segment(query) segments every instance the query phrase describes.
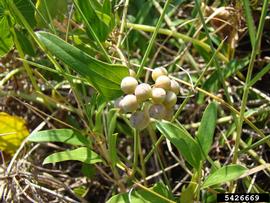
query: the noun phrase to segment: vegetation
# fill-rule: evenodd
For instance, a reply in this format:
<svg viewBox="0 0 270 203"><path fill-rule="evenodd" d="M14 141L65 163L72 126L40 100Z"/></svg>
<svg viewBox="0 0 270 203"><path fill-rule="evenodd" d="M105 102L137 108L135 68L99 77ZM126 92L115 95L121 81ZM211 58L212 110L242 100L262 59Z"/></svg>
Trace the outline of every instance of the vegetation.
<svg viewBox="0 0 270 203"><path fill-rule="evenodd" d="M0 202L147 202L206 202L215 202L218 193L268 193L270 188L269 139L270 126L269 89L269 33L270 13L269 0L243 0L239 1L205 0L188 1L184 0L50 0L0 0L0 163Z"/></svg>

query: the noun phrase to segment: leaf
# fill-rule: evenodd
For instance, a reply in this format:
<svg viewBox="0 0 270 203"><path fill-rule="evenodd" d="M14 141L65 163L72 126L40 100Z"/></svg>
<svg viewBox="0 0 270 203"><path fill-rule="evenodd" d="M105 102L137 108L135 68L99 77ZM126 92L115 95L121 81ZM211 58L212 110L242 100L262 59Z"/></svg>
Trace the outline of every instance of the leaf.
<svg viewBox="0 0 270 203"><path fill-rule="evenodd" d="M114 133L116 126L117 114L117 110L115 109L111 109L108 114L107 120L108 138L108 147L110 159L112 163L112 164L114 167L116 163L118 158L117 157L117 145L116 147L118 133Z"/></svg>
<svg viewBox="0 0 270 203"><path fill-rule="evenodd" d="M103 42L107 39L108 35L112 30L114 26L111 13L108 13L108 6L103 12L101 4L96 0L75 0L78 4L79 8L82 12L81 14L85 16L84 20L87 19L88 25L90 25L95 34L99 39L102 43ZM88 27L87 27L89 38L94 39Z"/></svg>
<svg viewBox="0 0 270 203"><path fill-rule="evenodd" d="M35 56L35 51L31 42L24 32L15 28L15 33L17 38L24 53L29 55L30 56Z"/></svg>
<svg viewBox="0 0 270 203"><path fill-rule="evenodd" d="M64 15L67 11L67 0L56 0L58 1L52 0L38 0L36 3L36 9L35 18L39 26L45 26L49 23L51 23L51 21L52 20L58 16L64 16ZM49 19L51 18L51 20Z"/></svg>
<svg viewBox="0 0 270 203"><path fill-rule="evenodd" d="M87 146L91 146L91 142L84 136L77 132L70 129L54 129L52 130L47 130L35 132L31 133L28 138L28 141L35 142L59 142L74 145Z"/></svg>
<svg viewBox="0 0 270 203"><path fill-rule="evenodd" d="M0 57L4 56L6 54L10 51L13 46L14 45L12 36L10 30L9 24L7 18L4 16L2 16L0 15L0 48ZM2 10L3 12L3 9L0 3L0 10ZM1 14L1 11L0 12Z"/></svg>
<svg viewBox="0 0 270 203"><path fill-rule="evenodd" d="M18 9L32 28L35 27L36 23L34 15L35 10L33 5L32 5L30 1L32 0L13 0L13 1ZM16 18L17 21L23 25L21 22L22 21L18 18Z"/></svg>
<svg viewBox="0 0 270 203"><path fill-rule="evenodd" d="M208 176L202 185L202 188L206 188L217 184L221 184L230 181L235 180L245 173L248 169L240 165L234 164L220 168L212 174Z"/></svg>
<svg viewBox="0 0 270 203"><path fill-rule="evenodd" d="M145 190L139 189L137 190L131 190L130 193L123 193L115 195L108 200L107 203L131 203L129 202L136 203L151 203L155 202L162 203L167 203L169 202ZM163 196L168 199L172 199L172 196L166 186L162 183L157 183L151 188L149 189Z"/></svg>
<svg viewBox="0 0 270 203"><path fill-rule="evenodd" d="M88 55L84 52L73 46L67 43L55 35L45 32L36 32L36 33L41 42L44 44L49 51L65 63L71 68L89 81L97 90L101 94L108 100L114 99L118 97L124 93L120 89L120 84L122 79L126 76L128 76L128 70L125 66L119 65L109 64L98 60Z"/></svg>
<svg viewBox="0 0 270 203"><path fill-rule="evenodd" d="M99 156L99 155L89 149L90 148L85 147L81 147L79 148L74 150L70 150L59 152L53 154L48 156L43 162L43 164L54 163L65 161L73 160L76 161L80 161L84 163L91 164L97 163L98 162L102 162L102 160Z"/></svg>
<svg viewBox="0 0 270 203"><path fill-rule="evenodd" d="M191 180L187 187L188 188L183 188L181 194L180 199L180 203L183 203L194 202L196 193L196 189L198 189L198 185L197 184L199 180L198 179L198 173L194 173L191 178Z"/></svg>
<svg viewBox="0 0 270 203"><path fill-rule="evenodd" d="M185 160L195 168L198 169L200 164L200 162L202 159L200 148L198 144L197 143L187 131L182 129L175 125L170 122L164 121L157 121L157 129L168 139L169 139L171 143L175 145L176 147L181 153Z"/></svg>
<svg viewBox="0 0 270 203"><path fill-rule="evenodd" d="M202 151L204 159L205 158L206 158L211 147L213 140L213 136L215 131L217 115L217 104L213 102L208 105L203 114L196 138L196 140L200 147Z"/></svg>
<svg viewBox="0 0 270 203"><path fill-rule="evenodd" d="M13 155L19 147L21 143L24 139L29 133L28 129L26 127L25 122L23 119L16 116L12 116L6 113L2 112L0 112L0 150L5 152L11 155Z"/></svg>

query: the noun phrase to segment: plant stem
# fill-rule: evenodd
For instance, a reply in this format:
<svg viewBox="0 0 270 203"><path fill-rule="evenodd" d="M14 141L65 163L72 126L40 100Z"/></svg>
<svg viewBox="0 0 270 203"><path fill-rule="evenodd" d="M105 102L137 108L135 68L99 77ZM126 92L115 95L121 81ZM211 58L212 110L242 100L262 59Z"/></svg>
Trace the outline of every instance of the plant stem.
<svg viewBox="0 0 270 203"><path fill-rule="evenodd" d="M139 78L143 70L143 68L149 55L154 43L159 30L162 22L166 13L167 10L170 4L171 0L166 0L162 13L158 21L153 34L151 38L148 46L144 55L141 63L136 76L138 77L136 78Z"/></svg>
<svg viewBox="0 0 270 203"><path fill-rule="evenodd" d="M242 128L244 119L244 115L246 107L248 96L250 86L249 85L251 78L255 61L256 56L258 52L259 46L261 39L262 34L266 16L268 5L269 0L264 0L262 11L259 24L258 31L257 31L255 43L252 49L251 57L249 65L245 83L244 88L244 92L242 98L242 103L241 105L239 118L237 132L233 156L232 163L236 163L238 158L238 153L241 136L242 132Z"/></svg>
<svg viewBox="0 0 270 203"><path fill-rule="evenodd" d="M139 133L135 128L134 130L134 153L133 162L132 169L132 173L131 177L133 177L135 175L137 167L138 167L138 163L139 147L139 143L140 145L139 141L140 143Z"/></svg>
<svg viewBox="0 0 270 203"><path fill-rule="evenodd" d="M205 43L201 41L180 33L175 31L172 31L168 29L161 28L158 30L158 34L161 34L174 37L174 38L181 39L186 42L191 42L194 44L199 46L205 50L205 51L210 52L211 50L210 46ZM135 30L143 31L148 32L153 32L155 31L155 27L146 25L136 24L131 23L127 23L126 26ZM225 62L228 62L228 58L221 53L218 53L217 56L222 60Z"/></svg>

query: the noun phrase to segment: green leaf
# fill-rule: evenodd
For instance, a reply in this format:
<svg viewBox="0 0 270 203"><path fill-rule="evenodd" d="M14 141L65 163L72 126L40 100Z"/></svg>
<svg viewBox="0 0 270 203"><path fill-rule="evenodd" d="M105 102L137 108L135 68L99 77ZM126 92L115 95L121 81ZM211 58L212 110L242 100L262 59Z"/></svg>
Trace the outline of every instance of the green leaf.
<svg viewBox="0 0 270 203"><path fill-rule="evenodd" d="M75 71L79 73L83 77L89 81L97 90L101 94L108 100L117 98L124 93L120 90L120 85L121 81L124 77L128 75L128 70L125 66L119 65L109 64L98 60L88 55L84 52L77 48L67 43L55 35L45 32L35 32L40 40L46 47L49 51L65 63L71 68Z"/></svg>
<svg viewBox="0 0 270 203"><path fill-rule="evenodd" d="M115 195L108 200L107 203L131 203L129 202L136 203L152 203L156 202L161 203L167 203L169 202L145 190L139 189L137 190L131 190L130 193L123 193ZM173 199L172 198L172 196L166 186L162 183L157 183L151 188L149 189L155 192L169 200Z"/></svg>
<svg viewBox="0 0 270 203"><path fill-rule="evenodd" d="M70 150L59 152L53 154L48 156L43 162L43 164L54 163L65 161L73 160L76 161L80 161L84 163L91 164L97 163L98 162L102 162L102 160L99 156L99 155L89 149L90 148L85 147L81 147L79 148L74 150Z"/></svg>
<svg viewBox="0 0 270 203"><path fill-rule="evenodd" d="M220 168L212 174L208 176L202 185L202 188L206 188L217 184L221 184L230 181L235 180L245 173L248 169L240 165L234 164Z"/></svg>
<svg viewBox="0 0 270 203"><path fill-rule="evenodd" d="M15 33L17 38L24 53L29 55L30 56L35 56L35 51L31 42L24 32L21 30L15 29Z"/></svg>
<svg viewBox="0 0 270 203"><path fill-rule="evenodd" d="M13 46L14 45L12 36L10 30L9 24L7 18L4 16L0 16L0 49L0 57L4 56L6 54L10 51ZM3 10L3 9L0 4L0 10L4 11Z"/></svg>
<svg viewBox="0 0 270 203"><path fill-rule="evenodd" d="M196 138L196 140L200 147L202 151L204 159L205 158L206 158L211 147L213 140L213 136L215 131L217 115L217 104L213 102L209 104L203 114Z"/></svg>
<svg viewBox="0 0 270 203"><path fill-rule="evenodd" d="M95 34L99 39L102 43L103 42L107 39L108 35L111 31L114 25L112 23L111 25L112 20L112 16L111 13L108 13L108 6L103 12L101 4L96 0L75 0L78 4L79 8L82 12L82 14L86 17L82 19L87 19L88 23L91 27ZM91 32L87 26L88 31L87 33L91 39L94 39Z"/></svg>
<svg viewBox="0 0 270 203"><path fill-rule="evenodd" d="M250 40L252 45L252 47L254 47L256 39L256 28L253 18L252 12L250 7L250 3L251 2L243 0L245 1L241 1L243 4L244 9L245 13L245 17L248 28Z"/></svg>
<svg viewBox="0 0 270 203"><path fill-rule="evenodd" d="M33 5L32 5L30 1L32 0L13 0L13 1L18 9L21 13L32 28L35 27L36 23L34 15L35 10ZM16 18L17 21L23 25L20 20L19 18Z"/></svg>
<svg viewBox="0 0 270 203"><path fill-rule="evenodd" d="M195 201L196 189L198 189L198 173L194 173L192 176L191 180L187 187L188 188L183 187L182 190L180 198L180 203L184 203L193 202Z"/></svg>
<svg viewBox="0 0 270 203"><path fill-rule="evenodd" d="M116 147L118 133L114 133L116 126L117 114L117 110L115 109L111 109L108 114L107 118L108 140L108 147L110 159L112 163L112 164L114 167L117 161L117 145Z"/></svg>
<svg viewBox="0 0 270 203"><path fill-rule="evenodd" d="M198 169L200 164L200 162L202 159L200 148L198 144L197 143L187 131L175 125L170 122L164 121L157 121L157 128L166 138L170 140L170 142L176 146L176 147L181 153L185 160L195 168Z"/></svg>
<svg viewBox="0 0 270 203"><path fill-rule="evenodd" d="M49 23L55 18L58 16L61 17L67 12L67 0L38 0L36 4L36 9L35 18L39 26L46 26L48 22Z"/></svg>
<svg viewBox="0 0 270 203"><path fill-rule="evenodd" d="M53 130L47 130L34 132L29 135L28 140L28 141L35 142L59 142L73 145L78 146L76 145L85 146L91 146L91 142L84 136L77 132L70 129L55 129Z"/></svg>

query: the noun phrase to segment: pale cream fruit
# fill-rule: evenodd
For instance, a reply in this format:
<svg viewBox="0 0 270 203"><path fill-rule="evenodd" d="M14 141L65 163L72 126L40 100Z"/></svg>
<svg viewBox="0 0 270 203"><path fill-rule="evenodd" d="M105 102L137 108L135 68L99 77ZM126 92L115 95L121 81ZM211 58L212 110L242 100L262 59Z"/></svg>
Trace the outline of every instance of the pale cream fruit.
<svg viewBox="0 0 270 203"><path fill-rule="evenodd" d="M135 95L137 98L137 99L139 102L144 101L150 98L151 96L151 86L149 84L143 83L139 85L138 85L135 90Z"/></svg>
<svg viewBox="0 0 270 203"><path fill-rule="evenodd" d="M130 120L131 126L138 130L142 130L146 128L149 124L150 123L150 119L148 115L141 111L137 111L135 112L131 115Z"/></svg>
<svg viewBox="0 0 270 203"><path fill-rule="evenodd" d="M156 81L158 77L162 76L163 75L167 75L168 73L166 69L162 67L160 68L156 68L153 70L151 75L153 80Z"/></svg>
<svg viewBox="0 0 270 203"><path fill-rule="evenodd" d="M128 76L124 78L123 79L121 82L121 87L122 91L126 93L127 94L129 94L134 93L136 86L137 88L138 82L134 77Z"/></svg>
<svg viewBox="0 0 270 203"><path fill-rule="evenodd" d="M160 88L154 88L152 89L152 93L151 98L152 96L153 103L157 103L160 104L164 102L166 95L166 91L164 89Z"/></svg>
<svg viewBox="0 0 270 203"><path fill-rule="evenodd" d="M135 78L136 76L136 72L134 70L130 69L129 70L129 74L130 76Z"/></svg>
<svg viewBox="0 0 270 203"><path fill-rule="evenodd" d="M177 95L178 95L180 91L180 87L178 82L174 80L171 80L171 86L170 90L176 94Z"/></svg>
<svg viewBox="0 0 270 203"><path fill-rule="evenodd" d="M156 81L155 83L155 87L160 88L162 88L166 90L170 90L171 88L171 81L169 77L164 75L160 76L159 76Z"/></svg>
<svg viewBox="0 0 270 203"><path fill-rule="evenodd" d="M151 117L160 120L158 119L163 119L165 115L166 111L166 109L164 105L160 104L153 104L149 109L149 116Z"/></svg>
<svg viewBox="0 0 270 203"><path fill-rule="evenodd" d="M170 108L174 106L175 105L177 101L177 97L175 93L171 91L168 91L166 95L165 99L163 103L166 107L166 108Z"/></svg>
<svg viewBox="0 0 270 203"><path fill-rule="evenodd" d="M120 101L119 105L122 110L127 113L128 112L133 112L138 108L138 104L137 99L135 95L133 95L129 94L131 95L127 95Z"/></svg>

